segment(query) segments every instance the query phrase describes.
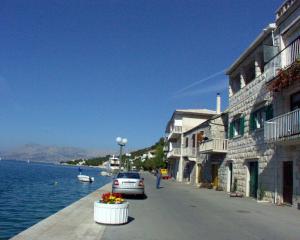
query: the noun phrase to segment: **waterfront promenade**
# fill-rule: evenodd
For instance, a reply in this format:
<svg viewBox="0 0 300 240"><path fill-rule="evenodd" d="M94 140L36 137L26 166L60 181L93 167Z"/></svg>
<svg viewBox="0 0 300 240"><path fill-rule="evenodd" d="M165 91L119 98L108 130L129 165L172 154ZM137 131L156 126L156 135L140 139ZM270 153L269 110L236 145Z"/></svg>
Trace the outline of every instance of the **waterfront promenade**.
<svg viewBox="0 0 300 240"><path fill-rule="evenodd" d="M16 236L13 240L37 240L59 239L68 240L84 239L91 240L116 240L120 239L127 240L139 239L144 240L169 240L197 239L214 240L237 239L241 240L264 239L280 240L285 239L298 240L300 235L300 211L289 207L277 207L267 203L257 203L252 199L231 198L225 193L206 189L202 189L168 180L163 181L159 190L155 189L155 177L145 172L145 179L147 199L129 199L130 205L130 222L124 225L116 226L106 226L93 223L93 201L97 199L102 192L110 190L110 185L107 185L47 219Z"/></svg>
<svg viewBox="0 0 300 240"><path fill-rule="evenodd" d="M51 216L38 223L30 228L22 232L11 239L16 240L77 240L75 239L94 240L101 239L101 237L105 227L102 225L96 224L93 220L93 202L100 198L101 194L111 190L111 182L101 188L74 203Z"/></svg>

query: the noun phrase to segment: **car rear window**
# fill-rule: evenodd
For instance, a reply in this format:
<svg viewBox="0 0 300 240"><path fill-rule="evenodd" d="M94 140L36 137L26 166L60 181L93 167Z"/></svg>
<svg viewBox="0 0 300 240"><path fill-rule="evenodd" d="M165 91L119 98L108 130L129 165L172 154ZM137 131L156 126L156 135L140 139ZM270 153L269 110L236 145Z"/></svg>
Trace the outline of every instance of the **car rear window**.
<svg viewBox="0 0 300 240"><path fill-rule="evenodd" d="M141 176L137 173L119 173L117 176L117 178L128 178L139 179L140 177Z"/></svg>

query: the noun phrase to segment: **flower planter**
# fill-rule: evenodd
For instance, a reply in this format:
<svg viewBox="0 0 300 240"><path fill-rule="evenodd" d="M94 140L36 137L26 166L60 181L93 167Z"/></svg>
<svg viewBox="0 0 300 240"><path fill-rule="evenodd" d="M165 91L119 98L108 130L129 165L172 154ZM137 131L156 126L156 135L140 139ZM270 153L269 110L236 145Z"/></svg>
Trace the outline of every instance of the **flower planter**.
<svg viewBox="0 0 300 240"><path fill-rule="evenodd" d="M94 221L98 223L107 224L123 224L128 222L128 214L129 204L130 203L126 202L119 204L111 204L101 203L98 201L94 203Z"/></svg>

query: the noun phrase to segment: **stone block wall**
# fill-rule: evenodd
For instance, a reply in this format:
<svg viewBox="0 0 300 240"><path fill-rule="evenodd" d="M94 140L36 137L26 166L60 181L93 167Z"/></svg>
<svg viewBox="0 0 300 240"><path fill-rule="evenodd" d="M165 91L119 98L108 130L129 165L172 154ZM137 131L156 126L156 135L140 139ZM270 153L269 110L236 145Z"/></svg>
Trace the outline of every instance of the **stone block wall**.
<svg viewBox="0 0 300 240"><path fill-rule="evenodd" d="M242 136L235 137L228 142L228 153L225 161L220 168L220 183L226 190L228 175L226 161L233 161L233 183L235 178L237 181L237 191L241 192L245 195L247 195L247 191L249 186L248 165L250 161L258 161L259 171L259 185L265 184L264 188L266 192L273 190L272 182L274 181L274 172L271 168L267 167L273 154L272 148L264 140L264 134L263 129L257 129L253 132L249 132L249 123L250 115L257 107L266 106L272 102L272 97L266 88L265 83L265 79L263 74L256 78L234 95L229 98L229 123L239 114L245 117L244 135Z"/></svg>

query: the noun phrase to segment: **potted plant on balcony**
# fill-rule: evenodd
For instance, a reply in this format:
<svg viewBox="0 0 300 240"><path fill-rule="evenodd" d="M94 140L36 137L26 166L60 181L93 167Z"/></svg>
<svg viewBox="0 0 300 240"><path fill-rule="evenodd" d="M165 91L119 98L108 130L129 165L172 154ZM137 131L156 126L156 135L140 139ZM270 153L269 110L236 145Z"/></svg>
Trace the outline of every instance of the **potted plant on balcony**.
<svg viewBox="0 0 300 240"><path fill-rule="evenodd" d="M122 198L121 194L108 192L103 194L102 195L101 200L99 201L94 202L94 221L98 223L107 224L123 224L128 222L128 215L129 203Z"/></svg>

